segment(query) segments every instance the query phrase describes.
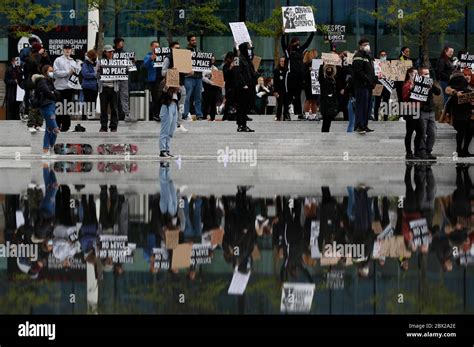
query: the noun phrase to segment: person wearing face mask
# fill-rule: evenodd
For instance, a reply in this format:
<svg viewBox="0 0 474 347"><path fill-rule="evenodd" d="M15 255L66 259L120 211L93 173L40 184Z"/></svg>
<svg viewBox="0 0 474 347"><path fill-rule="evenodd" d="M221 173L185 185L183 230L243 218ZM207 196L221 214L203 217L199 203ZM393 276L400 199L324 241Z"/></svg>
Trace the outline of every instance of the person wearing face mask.
<svg viewBox="0 0 474 347"><path fill-rule="evenodd" d="M420 152L423 135L423 131L421 123L421 119L413 114L411 115L403 115L406 122L405 149L406 149L406 160L414 160L419 159L424 157ZM407 71L405 81L403 87L403 102L409 102L413 104L418 101L411 100L410 97L411 92L414 87L414 79L417 74L417 70L414 68L409 68ZM415 137L414 144L415 151L413 152L411 148L411 142L414 131L416 133Z"/></svg>
<svg viewBox="0 0 474 347"><path fill-rule="evenodd" d="M251 94L255 85L256 74L249 53L251 43L245 42L239 45L239 55L234 64L236 65L232 68L237 110L237 118L238 132L255 132L247 126L247 114L249 105L252 99Z"/></svg>
<svg viewBox="0 0 474 347"><path fill-rule="evenodd" d="M374 99L374 116L377 121L379 114L379 112L382 101L386 104L388 105L391 93L385 88L383 88L382 94L379 96L375 96ZM379 59L382 61L387 61L387 52L383 50L379 52ZM388 113L383 115L383 120L386 121L388 120Z"/></svg>
<svg viewBox="0 0 474 347"><path fill-rule="evenodd" d="M17 87L23 85L22 72L20 65L20 61L19 57L14 57L10 60L10 64L6 70L5 75L4 81L6 85L6 94L4 100L4 104L6 104L7 110L7 120L19 120L19 109L21 102L17 101Z"/></svg>
<svg viewBox="0 0 474 347"><path fill-rule="evenodd" d="M304 44L300 46L300 39L294 36L288 44L289 37L288 33L281 36L281 44L286 60L287 75L285 80L286 96L285 108L289 109L289 105L293 103L294 114L298 116L298 119L302 120L304 119L301 101L301 93L304 87L305 69L303 61L304 57L304 53L309 46L314 36L314 32L312 32Z"/></svg>
<svg viewBox="0 0 474 347"><path fill-rule="evenodd" d="M285 87L285 80L287 71L285 65L285 58L281 57L279 60L279 64L277 68L273 71L274 87L274 95L277 99L277 110L275 120L277 121L281 121L289 118L289 112L286 106L285 101L285 96L286 92ZM283 113L283 119L282 116L282 111Z"/></svg>
<svg viewBox="0 0 474 347"><path fill-rule="evenodd" d="M42 66L42 75L37 74L33 75L32 79L35 86L35 95L38 101L40 112L46 123L46 130L44 135L43 148L44 157L48 157L52 156L52 149L56 142L57 135L60 131L59 127L56 121L55 103L60 95L56 90L53 82L54 76L53 67L49 65Z"/></svg>
<svg viewBox="0 0 474 347"><path fill-rule="evenodd" d="M421 121L422 131L422 139L420 147L420 153L423 157L423 159L434 160L438 159L432 155L432 151L436 140L436 135L437 131L435 115L434 108L434 104L433 95L441 95L441 90L436 85L432 85L428 95L427 101L421 103L420 117ZM429 68L423 67L419 69L419 74L424 77L430 78L430 72Z"/></svg>
<svg viewBox="0 0 474 347"><path fill-rule="evenodd" d="M109 127L111 132L116 132L118 127L119 120L118 115L118 98L119 86L118 81L101 80L100 77L102 70L100 63L97 65L98 77L98 90L100 97L100 108L101 112L100 119L101 127L99 132L108 132L108 112L109 106L111 111L110 122ZM114 49L111 45L105 45L103 51L102 58L110 60L113 59Z"/></svg>
<svg viewBox="0 0 474 347"><path fill-rule="evenodd" d="M455 69L453 62L454 50L452 47L446 46L443 50L437 62L436 69L436 77L439 82L444 94L444 105L448 101L449 95L445 93L446 87L448 86L448 82Z"/></svg>
<svg viewBox="0 0 474 347"><path fill-rule="evenodd" d="M184 85L186 90L186 94L184 106L184 112L182 118L186 120L192 120L189 116L190 111L190 107L191 97L193 98L194 106L197 120L203 120L203 115L201 105L203 83L202 78L202 72L192 72L185 77L184 81ZM187 49L193 52L198 52L197 43L197 39L195 35L188 35L187 38L188 44Z"/></svg>
<svg viewBox="0 0 474 347"><path fill-rule="evenodd" d="M368 126L369 117L372 111L372 91L376 84L376 77L375 75L373 59L370 53L371 51L370 44L367 39L361 39L359 42L359 51L354 55L352 69L353 67L353 80L356 102L356 118L355 131L360 134L364 134L368 132L374 132Z"/></svg>
<svg viewBox="0 0 474 347"><path fill-rule="evenodd" d="M84 102L88 105L92 105L92 103L96 103L98 94L97 69L96 70L97 58L97 54L95 50L89 50L86 54L85 61L82 65L81 72L83 78L82 82L82 86L84 98ZM82 120L87 119L85 113ZM92 110L88 107L86 107L87 110Z"/></svg>
<svg viewBox="0 0 474 347"><path fill-rule="evenodd" d="M72 46L66 43L63 47L63 55L57 58L54 62L54 84L56 89L60 94L60 102L64 105L69 105L69 102L72 102L74 94L74 89L70 88L68 84L69 78L75 73L76 63L72 56ZM64 113L57 115L57 122L62 132L67 132L71 125L71 118L67 111L68 107L63 107Z"/></svg>
<svg viewBox="0 0 474 347"><path fill-rule="evenodd" d="M337 93L336 78L336 67L332 65L321 65L319 72L319 78L321 93L321 101L320 110L323 120L322 128L322 132L329 132L332 121L337 114L339 110L338 97Z"/></svg>

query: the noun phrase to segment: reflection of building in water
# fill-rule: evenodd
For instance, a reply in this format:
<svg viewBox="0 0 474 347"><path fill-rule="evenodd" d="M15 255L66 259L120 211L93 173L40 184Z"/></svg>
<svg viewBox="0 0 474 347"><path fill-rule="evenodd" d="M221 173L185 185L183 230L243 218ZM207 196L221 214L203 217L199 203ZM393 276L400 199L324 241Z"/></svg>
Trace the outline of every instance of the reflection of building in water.
<svg viewBox="0 0 474 347"><path fill-rule="evenodd" d="M471 205L474 201L468 167L458 166L456 187L451 195L436 196L436 183L430 167L416 166L407 168L405 178L406 193L403 197L374 196L368 186L347 187L345 195L333 195L331 187L323 187L319 194L311 196L274 195L270 196L252 196L252 187L237 187L235 195L193 195L171 179L170 171L163 167L160 179L160 193L153 195L131 195L114 186L102 186L91 194L86 183L81 187L58 185L55 197L54 219L51 229L37 229L45 224L41 217L41 204L50 211L51 205L43 203L47 187L36 187L26 193L1 197L3 203L0 238L1 242L31 242L31 237L42 245L41 266L27 259L20 262L0 258L0 304L20 284L13 274L25 275L27 281L43 288L48 286L51 299L46 305L32 304L30 312L81 313L94 312L105 313L280 313L283 283L315 283L315 298L310 306L311 313L418 313L423 312L460 313L474 310L474 297L470 289L474 284L472 261L474 235ZM130 243L135 245L134 251L127 254L132 261L126 263L108 256L102 259L99 253L99 236L116 237L113 249L125 250ZM177 245L193 242L187 265L177 268L173 266L174 241L165 238L169 230L178 232ZM335 257L325 257L324 246L333 245L364 245L365 254L354 256L345 253ZM241 295L227 295L234 269L250 277ZM403 308L390 304L396 293L404 293L406 302ZM185 293L187 305L179 305L178 293ZM23 214L24 224L18 228L17 210ZM70 293L76 294L74 306L69 301Z"/></svg>

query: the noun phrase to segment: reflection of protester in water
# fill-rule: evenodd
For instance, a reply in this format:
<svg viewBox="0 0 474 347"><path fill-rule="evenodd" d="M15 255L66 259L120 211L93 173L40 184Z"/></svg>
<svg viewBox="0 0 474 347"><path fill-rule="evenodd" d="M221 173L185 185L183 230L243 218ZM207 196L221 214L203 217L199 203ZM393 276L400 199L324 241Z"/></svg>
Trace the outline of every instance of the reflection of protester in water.
<svg viewBox="0 0 474 347"><path fill-rule="evenodd" d="M79 233L79 240L81 245L81 249L87 262L94 263L96 258L95 249L97 245L97 241L98 223L97 219L96 206L93 195L85 196L87 195L81 195L82 219L82 224Z"/></svg>

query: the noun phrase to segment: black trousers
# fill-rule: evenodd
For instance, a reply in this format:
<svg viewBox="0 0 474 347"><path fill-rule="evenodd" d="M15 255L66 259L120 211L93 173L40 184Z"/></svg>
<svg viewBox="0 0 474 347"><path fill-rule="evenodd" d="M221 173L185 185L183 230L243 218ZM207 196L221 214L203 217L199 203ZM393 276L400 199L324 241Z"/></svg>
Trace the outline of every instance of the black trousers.
<svg viewBox="0 0 474 347"><path fill-rule="evenodd" d="M416 132L414 143L414 149L415 147L414 153L417 154L419 153L421 146L422 139L423 133L422 129L421 119L414 119L407 117L406 122L406 126L405 145L406 153L413 153L411 146L412 137L414 132Z"/></svg>
<svg viewBox="0 0 474 347"><path fill-rule="evenodd" d="M333 117L325 115L321 115L323 116L322 132L328 132L330 131L330 127L333 119Z"/></svg>
<svg viewBox="0 0 474 347"><path fill-rule="evenodd" d="M111 112L110 129L117 129L118 125L118 110L117 112L118 93L114 91L114 88L104 87L103 86L103 90L100 96L101 110L101 114L100 118L101 128L105 130L107 129L108 121L108 108L110 105Z"/></svg>
<svg viewBox="0 0 474 347"><path fill-rule="evenodd" d="M250 90L248 89L243 89L243 88L236 91L236 95L237 113L237 125L240 126L247 126L246 122L248 110L248 106L251 101L251 97Z"/></svg>
<svg viewBox="0 0 474 347"><path fill-rule="evenodd" d="M157 81L153 82L148 82L148 88L150 92L151 96L151 109L150 120L153 120L154 117L158 117L160 115L161 105L160 101L159 100L159 88L161 80L162 79L157 79Z"/></svg>
<svg viewBox="0 0 474 347"><path fill-rule="evenodd" d="M202 106L203 118L206 119L208 114L209 115L210 115L211 120L215 120L215 118L217 110L217 101L218 97L219 89L218 87L210 86L206 86L206 83L202 83L204 84L204 92L202 96L203 98L203 104Z"/></svg>
<svg viewBox="0 0 474 347"><path fill-rule="evenodd" d="M21 102L20 102L13 100L12 101L8 101L6 104L7 108L7 115L6 119L9 120L18 120L20 119L19 114L19 110Z"/></svg>
<svg viewBox="0 0 474 347"><path fill-rule="evenodd" d="M285 95L285 108L289 110L290 103L291 104L293 104L294 114L299 116L303 114L301 101L301 97L302 87L294 86L296 87L289 88L286 94Z"/></svg>
<svg viewBox="0 0 474 347"><path fill-rule="evenodd" d="M380 108L382 101L388 104L390 98L390 94L385 87L382 92L381 96L375 96L374 99L375 99L374 106L374 116L376 121L378 120L377 116L378 118ZM383 116L384 121L388 121L388 108L387 111Z"/></svg>
<svg viewBox="0 0 474 347"><path fill-rule="evenodd" d="M89 115L89 117L91 117L95 115L95 107L91 107L97 102L98 90L83 89L84 101L86 105L83 110L82 120L87 120Z"/></svg>
<svg viewBox="0 0 474 347"><path fill-rule="evenodd" d="M57 114L57 124L61 131L68 131L71 125L71 118L67 111L69 107L68 108L68 103L72 101L73 100L74 90L72 89L67 89L63 90L59 90L59 96L60 94L59 100L63 105L63 111L61 114Z"/></svg>
<svg viewBox="0 0 474 347"><path fill-rule="evenodd" d="M453 126L457 132L456 137L456 141L457 147L456 149L458 153L463 152L468 152L469 148L473 135L473 130L474 121L469 120L456 120L456 118L453 122Z"/></svg>

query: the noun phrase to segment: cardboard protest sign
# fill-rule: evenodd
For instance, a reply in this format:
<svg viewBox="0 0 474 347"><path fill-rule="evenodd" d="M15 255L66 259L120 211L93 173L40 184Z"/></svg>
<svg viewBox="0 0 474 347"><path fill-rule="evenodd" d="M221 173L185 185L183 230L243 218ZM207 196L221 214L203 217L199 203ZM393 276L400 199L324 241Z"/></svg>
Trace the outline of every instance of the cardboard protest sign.
<svg viewBox="0 0 474 347"><path fill-rule="evenodd" d="M289 7L282 7L283 25L285 33L310 32L315 32L316 30L314 17L312 8L308 6L293 6Z"/></svg>
<svg viewBox="0 0 474 347"><path fill-rule="evenodd" d="M212 61L213 55L212 53L198 52L192 52L192 70L196 72L211 72L212 70Z"/></svg>
<svg viewBox="0 0 474 347"><path fill-rule="evenodd" d="M219 87L224 88L225 86L224 76L222 71L218 70L212 70L212 75L211 80L214 84L215 85Z"/></svg>
<svg viewBox="0 0 474 347"><path fill-rule="evenodd" d="M180 81L179 74L178 70L173 68L174 69L168 69L166 72L166 81L165 83L167 87L179 88L180 86Z"/></svg>
<svg viewBox="0 0 474 347"><path fill-rule="evenodd" d="M169 270L170 268L170 264L169 253L167 249L161 248L153 248L154 262L153 267L154 265L154 269L159 270Z"/></svg>
<svg viewBox="0 0 474 347"><path fill-rule="evenodd" d="M224 231L222 228L217 228L219 229L213 229L211 232L211 244L212 246L217 245L221 245L223 241Z"/></svg>
<svg viewBox="0 0 474 347"><path fill-rule="evenodd" d="M471 93L465 93L458 95L458 104L463 104L471 102L474 102L474 92L469 92Z"/></svg>
<svg viewBox="0 0 474 347"><path fill-rule="evenodd" d="M251 39L247 28L245 23L243 22L230 22L229 25L231 29L236 47L245 42L251 42Z"/></svg>
<svg viewBox="0 0 474 347"><path fill-rule="evenodd" d="M179 230L169 230L165 231L165 241L166 249L174 249L178 246L179 242Z"/></svg>
<svg viewBox="0 0 474 347"><path fill-rule="evenodd" d="M171 53L171 49L168 47L158 47L157 49L156 47L154 52L156 56L153 66L159 68L157 67L162 67L164 62L165 57L169 55Z"/></svg>
<svg viewBox="0 0 474 347"><path fill-rule="evenodd" d="M251 274L250 270L248 273L242 273L238 271L238 267L234 268L234 272L231 283L228 289L228 294L231 295L241 295L244 293L248 283Z"/></svg>
<svg viewBox="0 0 474 347"><path fill-rule="evenodd" d="M416 75L414 78L414 86L412 90L410 95L410 99L425 102L427 101L429 92L433 84L433 79L428 77L424 77L420 75Z"/></svg>
<svg viewBox="0 0 474 347"><path fill-rule="evenodd" d="M100 59L100 81L113 81L128 80L128 76L129 60L127 59Z"/></svg>
<svg viewBox="0 0 474 347"><path fill-rule="evenodd" d="M372 95L375 96L381 96L382 94L382 90L383 92L384 86L381 84L376 84L372 92Z"/></svg>
<svg viewBox="0 0 474 347"><path fill-rule="evenodd" d="M413 64L411 60L401 61L403 60L392 60L390 63L393 78L389 78L396 81L404 81L406 76L406 73L409 68L413 66Z"/></svg>
<svg viewBox="0 0 474 347"><path fill-rule="evenodd" d="M178 72L183 73L189 74L193 71L192 60L192 53L190 50L184 49L172 49L174 67Z"/></svg>
<svg viewBox="0 0 474 347"><path fill-rule="evenodd" d="M322 53L321 56L322 59L324 64L329 65L342 66L342 62L340 56L334 53Z"/></svg>
<svg viewBox="0 0 474 347"><path fill-rule="evenodd" d="M283 313L291 312L298 313L306 313L310 312L312 304L315 288L315 284L297 283L283 283L280 310Z"/></svg>
<svg viewBox="0 0 474 347"><path fill-rule="evenodd" d="M124 235L99 235L99 258L101 259L112 258L113 263L133 263L133 246L128 244L128 236Z"/></svg>
<svg viewBox="0 0 474 347"><path fill-rule="evenodd" d="M173 251L172 260L172 264L171 264L173 269L188 268L190 267L191 263L191 259L192 249L193 245L190 243L186 243L182 244L179 244Z"/></svg>
<svg viewBox="0 0 474 347"><path fill-rule="evenodd" d="M374 232L374 233L378 235L378 234L382 233L383 229L382 231L382 226L380 221L373 221L372 224L372 229Z"/></svg>
<svg viewBox="0 0 474 347"><path fill-rule="evenodd" d="M257 70L259 69L262 58L258 56L254 56L252 61L254 68L255 71L259 71Z"/></svg>
<svg viewBox="0 0 474 347"><path fill-rule="evenodd" d="M388 80L394 80L394 75L393 77L390 61L381 61L379 60L377 64L380 68L381 72L381 77L382 77ZM375 70L375 66L374 64L374 68Z"/></svg>
<svg viewBox="0 0 474 347"><path fill-rule="evenodd" d="M324 41L327 42L338 42L345 43L346 41L345 35L346 31L346 26L344 25L325 25L324 28Z"/></svg>
<svg viewBox="0 0 474 347"><path fill-rule="evenodd" d="M472 55L468 52L464 53L466 54L461 54L459 65L461 69L463 69L467 68L472 70L473 69L474 61L474 55Z"/></svg>

